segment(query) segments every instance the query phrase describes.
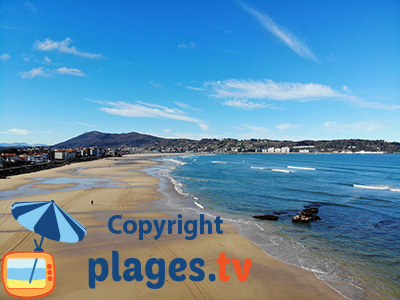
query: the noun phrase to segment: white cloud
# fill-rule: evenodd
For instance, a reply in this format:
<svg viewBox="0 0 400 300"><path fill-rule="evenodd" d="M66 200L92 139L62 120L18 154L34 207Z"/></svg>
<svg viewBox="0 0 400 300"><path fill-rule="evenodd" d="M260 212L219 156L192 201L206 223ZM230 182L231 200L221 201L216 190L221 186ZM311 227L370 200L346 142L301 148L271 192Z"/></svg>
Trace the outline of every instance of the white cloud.
<svg viewBox="0 0 400 300"><path fill-rule="evenodd" d="M300 128L303 125L301 124L296 124L286 123L282 123L280 124L279 124L275 126L278 130L282 131L287 130Z"/></svg>
<svg viewBox="0 0 400 300"><path fill-rule="evenodd" d="M204 89L202 88L190 86L188 86L190 85L186 86L186 88L191 90L198 91L204 91Z"/></svg>
<svg viewBox="0 0 400 300"><path fill-rule="evenodd" d="M29 131L24 129L20 129L15 128L2 132L0 132L2 134L12 134L23 135L27 135L31 132Z"/></svg>
<svg viewBox="0 0 400 300"><path fill-rule="evenodd" d="M73 76L83 77L85 76L82 72L81 70L72 68L71 68L62 67L55 70L54 71L59 74L65 74Z"/></svg>
<svg viewBox="0 0 400 300"><path fill-rule="evenodd" d="M243 98L260 99L283 100L312 100L316 98L328 98L341 96L341 94L336 92L330 87L325 85L312 83L303 84L301 83L291 83L285 82L277 83L268 79L262 81L244 80L229 79L229 80L213 82L207 82L206 85L212 89L212 96L219 98Z"/></svg>
<svg viewBox="0 0 400 300"><path fill-rule="evenodd" d="M81 57L93 59L96 59L105 58L100 54L91 53L87 52L83 52L79 50L75 47L73 46L69 46L69 44L73 41L69 38L67 38L63 41L55 41L48 39L47 39L43 41L36 41L33 46L34 49L40 51L57 51L61 53L66 53L76 55Z"/></svg>
<svg viewBox="0 0 400 300"><path fill-rule="evenodd" d="M177 47L183 50L193 50L195 47L195 43L192 42L188 43L182 42L184 43L179 44Z"/></svg>
<svg viewBox="0 0 400 300"><path fill-rule="evenodd" d="M350 92L350 91L347 85L343 85L342 88L344 91L349 92Z"/></svg>
<svg viewBox="0 0 400 300"><path fill-rule="evenodd" d="M170 108L160 105L147 103L139 101L136 102L140 104L132 104L120 101L116 102L100 102L109 107L101 107L100 110L110 114L129 117L156 118L170 119L193 123L198 125L201 129L206 130L209 128L205 121L195 118L189 116L185 114L185 112L175 108Z"/></svg>
<svg viewBox="0 0 400 300"><path fill-rule="evenodd" d="M247 80L227 79L229 80L207 82L203 85L209 90L209 96L228 100L222 104L240 107L245 105L248 99L266 99L280 101L284 100L299 101L309 101L314 100L329 99L345 101L361 107L388 110L395 110L400 109L400 105L395 105L366 101L356 96L341 93L326 85L314 83L305 83L275 82L269 79L256 81L252 80Z"/></svg>
<svg viewBox="0 0 400 300"><path fill-rule="evenodd" d="M162 88L161 84L153 81L148 82L154 87L157 88Z"/></svg>
<svg viewBox="0 0 400 300"><path fill-rule="evenodd" d="M219 135L200 133L175 133L173 134L175 138L183 138L195 140L199 140L207 138L207 139L220 138L220 136Z"/></svg>
<svg viewBox="0 0 400 300"><path fill-rule="evenodd" d="M43 63L48 65L51 64L51 61L46 55L43 60Z"/></svg>
<svg viewBox="0 0 400 300"><path fill-rule="evenodd" d="M396 110L400 109L400 105L394 105L377 102L372 102L366 101L356 96L347 95L343 95L343 98L347 101L361 107L368 108L376 109L389 110Z"/></svg>
<svg viewBox="0 0 400 300"><path fill-rule="evenodd" d="M36 12L37 10L34 4L31 2L26 1L25 3L24 1L24 5L25 7L33 12Z"/></svg>
<svg viewBox="0 0 400 300"><path fill-rule="evenodd" d="M338 122L330 121L323 123L324 128L330 131L337 132L349 132L356 131L367 132L371 132L376 131L382 129L382 124L381 124L377 122L364 121L360 121L355 123L346 123L348 124Z"/></svg>
<svg viewBox="0 0 400 300"><path fill-rule="evenodd" d="M75 123L79 125L85 126L88 127L96 127L93 125L89 124L77 121Z"/></svg>
<svg viewBox="0 0 400 300"><path fill-rule="evenodd" d="M41 67L37 68L35 68L28 71L22 71L17 74L19 74L21 78L33 78L38 76L47 77L51 76L49 70L46 70Z"/></svg>
<svg viewBox="0 0 400 300"><path fill-rule="evenodd" d="M205 131L209 129L210 126L208 124L204 124L200 123L198 124L201 129L205 130Z"/></svg>
<svg viewBox="0 0 400 300"><path fill-rule="evenodd" d="M0 60L2 60L4 62L8 61L10 59L10 55L7 53L0 55Z"/></svg>
<svg viewBox="0 0 400 300"><path fill-rule="evenodd" d="M263 103L257 103L250 101L246 99L234 99L232 100L228 100L222 103L222 105L229 106L241 109L248 110L252 110L260 108L265 108L271 106Z"/></svg>
<svg viewBox="0 0 400 300"><path fill-rule="evenodd" d="M182 108L183 109L195 111L201 112L202 110L198 108L195 108L185 103L180 102L178 101L173 102L178 106Z"/></svg>
<svg viewBox="0 0 400 300"><path fill-rule="evenodd" d="M48 134L52 134L55 132L52 130L47 131L39 130L39 131L41 133Z"/></svg>
<svg viewBox="0 0 400 300"><path fill-rule="evenodd" d="M245 132L243 133L239 133L238 136L239 138L244 139L252 139L250 138L264 139L266 138L271 134L271 130L269 128L262 126L255 126L243 124L241 129L245 130Z"/></svg>
<svg viewBox="0 0 400 300"><path fill-rule="evenodd" d="M56 74L67 75L82 77L84 77L84 75L81 70L77 69L63 67L56 69L51 70L42 68L43 67L38 67L40 68L35 68L28 71L22 71L17 74L22 78L25 79L29 79L40 76L41 77L51 77Z"/></svg>
<svg viewBox="0 0 400 300"><path fill-rule="evenodd" d="M304 42L303 43L300 39L290 32L277 24L267 15L263 14L239 1L237 1L243 9L251 15L267 30L272 34L282 41L285 45L291 49L296 53L301 56L305 58L317 61L317 59Z"/></svg>

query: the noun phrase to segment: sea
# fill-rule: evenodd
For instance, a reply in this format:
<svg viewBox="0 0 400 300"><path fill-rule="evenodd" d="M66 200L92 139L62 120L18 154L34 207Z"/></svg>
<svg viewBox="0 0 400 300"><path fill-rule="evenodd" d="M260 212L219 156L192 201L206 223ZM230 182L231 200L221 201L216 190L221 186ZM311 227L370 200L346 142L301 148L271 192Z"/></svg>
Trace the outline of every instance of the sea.
<svg viewBox="0 0 400 300"><path fill-rule="evenodd" d="M157 169L158 176L171 182L180 196L168 201L168 205L214 216L220 216L227 222L236 224L240 230L240 234L262 248L266 253L283 261L311 271L320 279L349 299L400 299L400 155L347 154L222 154L220 155L188 155L157 159L160 163ZM318 206L320 220L307 223L292 223L292 217L309 205ZM278 221L266 221L254 219L253 215L280 213Z"/></svg>

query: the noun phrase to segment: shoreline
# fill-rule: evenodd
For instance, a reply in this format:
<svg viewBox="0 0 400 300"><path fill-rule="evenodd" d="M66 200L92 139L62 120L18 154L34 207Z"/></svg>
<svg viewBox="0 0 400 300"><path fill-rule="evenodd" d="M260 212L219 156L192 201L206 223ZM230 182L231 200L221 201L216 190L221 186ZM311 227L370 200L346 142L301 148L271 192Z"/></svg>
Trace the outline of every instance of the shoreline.
<svg viewBox="0 0 400 300"><path fill-rule="evenodd" d="M146 159L164 155L158 154L153 156L146 154L107 160L93 163L83 163L83 169L77 172L77 165L48 170L26 176L17 180L9 179L8 186L17 188L33 178L74 177L74 169L81 179L94 178L111 178L120 183L123 187L101 188L94 188L60 191L52 190L49 194L29 196L18 199L0 200L0 206L2 227L0 241L1 254L13 250L31 250L35 234L23 229L10 215L11 204L16 201L32 201L56 199L59 204L88 228L88 235L83 241L75 245L45 241L44 249L54 255L57 262L58 281L54 292L48 298L60 299L73 296L77 299L114 296L116 292L122 293L120 298L129 298L132 292L145 298L159 298L176 299L177 295L191 299L242 299L263 298L267 295L272 299L287 299L293 297L303 299L345 299L335 291L309 271L290 265L270 256L248 239L239 235L238 230L231 225L224 224L224 235L209 235L198 237L190 242L175 233L171 236L164 234L160 240L154 241L150 237L142 241L127 236L121 237L108 232L106 222L109 216L120 212L127 219L155 219L159 218L176 219L176 215L169 215L168 210L159 206L161 197L159 179L146 174L143 169L155 163ZM145 282L113 282L109 277L106 281L99 283L94 291L87 286L87 258L103 257L109 259L112 250L119 250L121 257L136 257L143 261L150 257L159 257L168 260L178 256L187 259L198 257L205 259L206 264L203 268L206 274L217 271L215 261L222 250L230 257L253 259L253 265L247 282L240 282L233 279L227 282L205 280L197 283L187 280L183 282L175 282L169 279L160 290L152 290L146 287ZM95 199L94 208L88 205L89 199ZM227 273L234 274L232 269L228 265ZM1 290L0 297L9 299ZM4 184L0 183L0 190L5 190Z"/></svg>

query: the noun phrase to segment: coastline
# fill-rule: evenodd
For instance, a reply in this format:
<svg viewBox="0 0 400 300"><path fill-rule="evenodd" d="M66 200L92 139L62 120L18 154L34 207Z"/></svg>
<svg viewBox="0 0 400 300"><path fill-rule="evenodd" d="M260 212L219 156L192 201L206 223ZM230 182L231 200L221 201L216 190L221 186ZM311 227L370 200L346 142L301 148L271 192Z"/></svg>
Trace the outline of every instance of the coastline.
<svg viewBox="0 0 400 300"><path fill-rule="evenodd" d="M120 213L127 219L177 219L161 204L160 180L142 171L155 163L147 159L161 156L144 154L75 164L32 174L19 175L0 182L0 191L17 188L28 183L35 183L34 178L52 178L56 177L86 179L100 178L112 181L113 185L109 187L110 182L106 183L104 188L68 189L72 186L63 186L61 191L45 184L40 187L49 193L0 201L1 223L0 247L2 256L5 252L32 250L35 234L26 230L15 221L10 213L11 205L16 201L39 201L55 199L59 205L72 214L76 219L87 227L88 235L83 241L75 245L59 243L46 240L44 246L45 251L52 253L56 260L57 274L56 290L47 298L59 299L72 298L79 299L96 297L103 299L115 296L117 291L121 298L171 298L206 299L249 299L258 298L285 299L294 297L302 299L345 299L311 272L283 262L268 255L253 243L240 235L236 227L232 225L223 224L224 234L200 236L189 242L175 232L171 235L164 234L158 241L153 240L154 232L141 242L130 236L120 236L109 233L106 222L110 216ZM217 272L216 260L222 251L229 257L239 258L242 262L245 258L251 258L253 263L248 279L244 282L240 282L233 276L230 282L204 280L196 283L188 280L181 282L173 282L167 274L164 287L158 290L149 289L144 282L113 282L110 276L93 290L87 286L87 258L105 257L110 262L111 250L119 250L121 258L135 257L144 262L150 257L164 258L167 262L178 256L189 260L196 257L202 257L207 263L203 268L206 274ZM1 288L0 298L11 299ZM234 270L228 265L227 273L233 274ZM92 198L96 202L93 207L89 203Z"/></svg>

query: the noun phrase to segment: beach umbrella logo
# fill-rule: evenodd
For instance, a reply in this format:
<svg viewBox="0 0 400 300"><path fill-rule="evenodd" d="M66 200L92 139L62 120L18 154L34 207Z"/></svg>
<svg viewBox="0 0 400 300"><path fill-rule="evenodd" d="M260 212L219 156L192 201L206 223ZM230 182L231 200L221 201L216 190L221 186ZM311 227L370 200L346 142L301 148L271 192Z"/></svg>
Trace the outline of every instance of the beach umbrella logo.
<svg viewBox="0 0 400 300"><path fill-rule="evenodd" d="M36 247L33 251L25 251L11 252L7 253L3 256L1 270L3 285L8 294L15 297L28 299L40 297L50 294L53 291L55 283L55 276L54 259L51 254L44 252L42 247L44 238L67 243L75 243L80 241L86 236L86 228L77 221L60 207L53 201L27 202L17 202L13 204L11 211L15 219L23 226L29 230L41 235L39 243L34 239Z"/></svg>

